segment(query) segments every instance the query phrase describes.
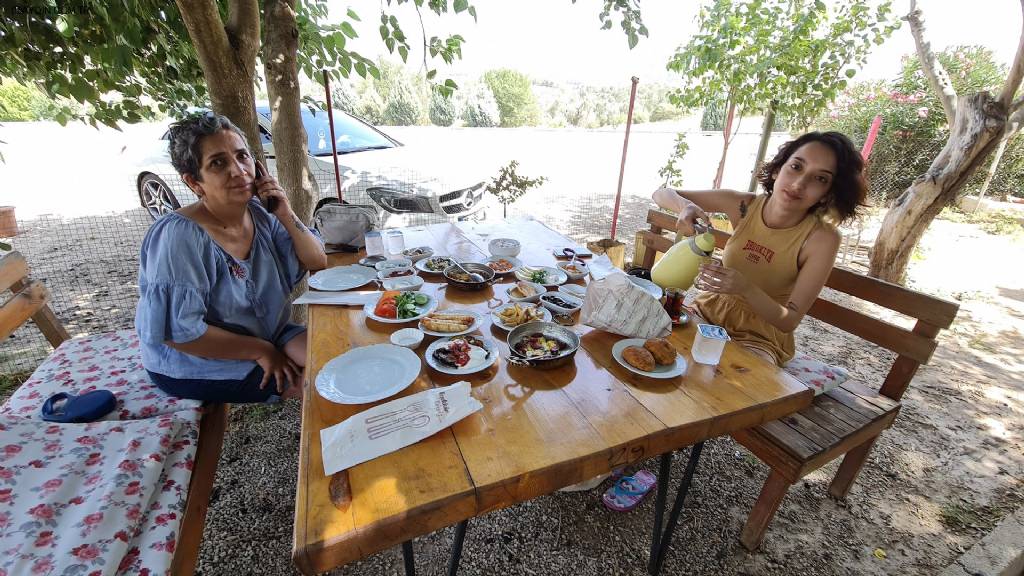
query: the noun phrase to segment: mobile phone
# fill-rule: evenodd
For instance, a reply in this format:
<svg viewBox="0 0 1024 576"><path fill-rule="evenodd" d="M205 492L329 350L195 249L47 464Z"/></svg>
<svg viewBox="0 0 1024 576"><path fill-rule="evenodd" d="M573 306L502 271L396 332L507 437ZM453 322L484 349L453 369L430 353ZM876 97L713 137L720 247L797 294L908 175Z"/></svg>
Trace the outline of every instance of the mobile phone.
<svg viewBox="0 0 1024 576"><path fill-rule="evenodd" d="M259 198L264 207L267 211L273 213L276 209L278 205L278 199L274 197L269 197L265 198ZM257 161L255 165L255 179L257 182L263 178L264 174L260 162ZM256 195L257 184L254 182L253 194Z"/></svg>

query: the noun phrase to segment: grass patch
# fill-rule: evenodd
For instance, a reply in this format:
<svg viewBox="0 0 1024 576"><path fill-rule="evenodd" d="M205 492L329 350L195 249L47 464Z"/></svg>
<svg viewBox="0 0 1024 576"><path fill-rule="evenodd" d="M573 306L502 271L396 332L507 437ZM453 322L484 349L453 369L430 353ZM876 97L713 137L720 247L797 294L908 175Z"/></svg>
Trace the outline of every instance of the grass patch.
<svg viewBox="0 0 1024 576"><path fill-rule="evenodd" d="M6 399L31 375L32 371L19 371L21 372L6 373L0 374L0 398Z"/></svg>
<svg viewBox="0 0 1024 576"><path fill-rule="evenodd" d="M981 211L973 213L968 213L956 208L946 207L937 217L951 222L972 224L976 225L984 231L993 235L1024 236L1024 223L1022 223L1022 216L1010 212L1000 211Z"/></svg>
<svg viewBox="0 0 1024 576"><path fill-rule="evenodd" d="M284 402L279 402L275 404L253 404L245 405L241 411L241 419L245 421L260 421L265 420L276 414L282 410L284 406Z"/></svg>
<svg viewBox="0 0 1024 576"><path fill-rule="evenodd" d="M998 351L993 346L986 342L981 334L976 334L971 336L967 343L967 346L972 349L989 353L994 353Z"/></svg>

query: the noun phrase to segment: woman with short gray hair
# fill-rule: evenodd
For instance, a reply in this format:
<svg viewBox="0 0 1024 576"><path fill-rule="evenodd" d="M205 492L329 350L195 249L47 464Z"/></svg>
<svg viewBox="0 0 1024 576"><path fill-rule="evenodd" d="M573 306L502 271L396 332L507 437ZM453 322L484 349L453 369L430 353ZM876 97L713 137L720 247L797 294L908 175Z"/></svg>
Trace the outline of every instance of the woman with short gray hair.
<svg viewBox="0 0 1024 576"><path fill-rule="evenodd" d="M198 201L158 219L147 233L141 248L139 283L140 297L135 321L142 349L143 364L156 386L177 397L219 402L261 402L280 397L300 398L307 344L305 327L290 323L289 293L308 271L322 270L327 264L322 241L297 218L278 182L251 155L242 132L224 116L209 112L188 117L170 128L170 159L184 182L198 197Z"/></svg>

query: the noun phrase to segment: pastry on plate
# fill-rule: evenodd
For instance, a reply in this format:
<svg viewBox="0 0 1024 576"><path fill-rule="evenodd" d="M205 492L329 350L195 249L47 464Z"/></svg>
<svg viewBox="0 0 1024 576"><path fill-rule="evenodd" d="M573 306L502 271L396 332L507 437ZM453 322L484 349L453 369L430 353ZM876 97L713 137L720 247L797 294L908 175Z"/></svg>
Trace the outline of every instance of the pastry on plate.
<svg viewBox="0 0 1024 576"><path fill-rule="evenodd" d="M647 339L643 347L651 353L657 365L665 365L674 364L677 353L673 347L666 339L660 338Z"/></svg>
<svg viewBox="0 0 1024 576"><path fill-rule="evenodd" d="M653 355L646 348L639 346L629 346L622 350L623 360L635 368L642 371L648 372L655 369L656 363Z"/></svg>

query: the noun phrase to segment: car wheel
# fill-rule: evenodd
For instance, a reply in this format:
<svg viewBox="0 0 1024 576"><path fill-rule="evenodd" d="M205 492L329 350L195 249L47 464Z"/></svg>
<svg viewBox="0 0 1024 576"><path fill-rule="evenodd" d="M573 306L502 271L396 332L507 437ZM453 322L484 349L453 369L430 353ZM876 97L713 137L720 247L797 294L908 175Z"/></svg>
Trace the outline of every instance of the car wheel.
<svg viewBox="0 0 1024 576"><path fill-rule="evenodd" d="M154 174L145 174L139 181L139 196L142 207L146 209L150 216L154 219L180 208L180 204L174 194L163 180Z"/></svg>

